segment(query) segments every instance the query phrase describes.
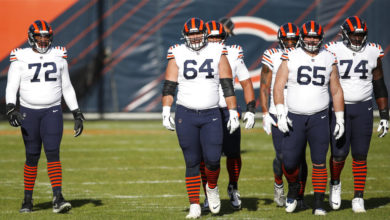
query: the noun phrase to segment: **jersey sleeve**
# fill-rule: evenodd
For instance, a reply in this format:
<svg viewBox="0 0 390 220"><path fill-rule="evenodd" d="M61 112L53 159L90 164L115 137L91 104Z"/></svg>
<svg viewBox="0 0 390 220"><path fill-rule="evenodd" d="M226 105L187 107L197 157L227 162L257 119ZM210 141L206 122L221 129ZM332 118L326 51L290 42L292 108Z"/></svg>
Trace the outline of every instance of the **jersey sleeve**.
<svg viewBox="0 0 390 220"><path fill-rule="evenodd" d="M266 65L272 72L273 68L273 64L271 56L270 50L265 50L267 51L264 51L262 58L262 64Z"/></svg>
<svg viewBox="0 0 390 220"><path fill-rule="evenodd" d="M175 48L176 48L180 45L176 44L170 47L169 48L168 50L166 59L168 60L173 59L175 59L175 55L174 51L175 53Z"/></svg>
<svg viewBox="0 0 390 220"><path fill-rule="evenodd" d="M54 48L56 51L56 55L63 58L63 59L67 59L68 58L67 55L67 51L65 47L59 46L55 46Z"/></svg>
<svg viewBox="0 0 390 220"><path fill-rule="evenodd" d="M284 60L288 61L289 59L289 55L287 50L285 50L281 56L280 60L281 59L282 61L286 61Z"/></svg>
<svg viewBox="0 0 390 220"><path fill-rule="evenodd" d="M62 88L64 99L68 107L71 111L78 109L78 105L76 96L75 91L71 83L71 81L69 75L68 64L66 60L62 60L63 62L63 66L61 74L62 84Z"/></svg>
<svg viewBox="0 0 390 220"><path fill-rule="evenodd" d="M247 68L243 59L239 59L237 60L236 61L236 74L239 81L243 81L250 78L250 74Z"/></svg>
<svg viewBox="0 0 390 220"><path fill-rule="evenodd" d="M13 62L18 60L18 56L17 55L19 50L20 52L20 48L15 48L17 49L12 50L10 54L10 62Z"/></svg>
<svg viewBox="0 0 390 220"><path fill-rule="evenodd" d="M221 56L222 55L226 55L227 56L228 55L228 51L225 45L223 45L222 52Z"/></svg>
<svg viewBox="0 0 390 220"><path fill-rule="evenodd" d="M16 104L17 94L20 84L21 79L21 75L22 69L21 62L17 62L16 60L11 63L8 73L6 91L6 104L10 103L15 104Z"/></svg>

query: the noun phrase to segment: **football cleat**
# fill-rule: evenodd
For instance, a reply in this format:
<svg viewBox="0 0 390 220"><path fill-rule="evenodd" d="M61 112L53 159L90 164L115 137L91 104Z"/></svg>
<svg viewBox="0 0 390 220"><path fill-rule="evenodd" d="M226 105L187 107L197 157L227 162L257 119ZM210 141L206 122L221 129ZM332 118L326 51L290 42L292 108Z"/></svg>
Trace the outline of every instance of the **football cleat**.
<svg viewBox="0 0 390 220"><path fill-rule="evenodd" d="M57 193L59 194L54 195L53 200L53 212L56 213L65 213L69 211L72 207L70 203L68 202L63 198L62 193Z"/></svg>
<svg viewBox="0 0 390 220"><path fill-rule="evenodd" d="M362 198L354 198L352 201L352 209L354 213L365 213L366 211L364 205L364 199Z"/></svg>
<svg viewBox="0 0 390 220"><path fill-rule="evenodd" d="M201 214L201 208L199 204L191 204L190 207L189 213L186 217L186 219L195 219L200 218Z"/></svg>
<svg viewBox="0 0 390 220"><path fill-rule="evenodd" d="M209 206L207 195L206 197L203 204L202 211L205 212L209 212L210 211Z"/></svg>
<svg viewBox="0 0 390 220"><path fill-rule="evenodd" d="M229 183L227 190L228 195L230 199L231 205L235 210L240 210L241 208L241 203L242 203L240 198L240 194L238 190L236 189L234 189L233 185L230 185Z"/></svg>
<svg viewBox="0 0 390 220"><path fill-rule="evenodd" d="M331 182L330 184L329 199L329 203L332 209L335 210L339 209L341 205L341 182L338 183L340 184L334 185Z"/></svg>
<svg viewBox="0 0 390 220"><path fill-rule="evenodd" d="M326 215L326 211L325 210L321 208L318 208L313 210L313 214L318 216L322 216Z"/></svg>
<svg viewBox="0 0 390 220"><path fill-rule="evenodd" d="M283 184L281 185L277 185L275 182L274 187L274 200L277 205L277 206L281 207L285 206L285 202L284 189Z"/></svg>
<svg viewBox="0 0 390 220"><path fill-rule="evenodd" d="M23 200L21 209L18 211L21 213L31 213L33 208L33 201L32 197L28 196L25 196L25 198Z"/></svg>
<svg viewBox="0 0 390 220"><path fill-rule="evenodd" d="M207 182L206 187L206 192L209 205L209 207L210 211L214 214L218 214L220 210L221 206L221 204L218 187L217 185L214 189L210 189Z"/></svg>
<svg viewBox="0 0 390 220"><path fill-rule="evenodd" d="M288 198L286 200L286 206L285 211L288 213L290 213L294 212L297 206L297 201L296 199Z"/></svg>

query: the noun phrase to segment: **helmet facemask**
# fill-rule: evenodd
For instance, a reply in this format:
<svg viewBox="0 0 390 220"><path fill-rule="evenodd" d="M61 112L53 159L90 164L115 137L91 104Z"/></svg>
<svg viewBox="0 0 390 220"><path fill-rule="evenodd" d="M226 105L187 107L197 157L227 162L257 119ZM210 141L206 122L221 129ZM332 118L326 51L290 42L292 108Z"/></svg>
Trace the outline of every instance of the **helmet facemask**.
<svg viewBox="0 0 390 220"><path fill-rule="evenodd" d="M31 41L29 37L29 43L33 48L34 49L40 53L46 53L50 47L52 42L51 37L51 35L47 33L48 34L34 34L32 37L33 41L32 39Z"/></svg>
<svg viewBox="0 0 390 220"><path fill-rule="evenodd" d="M366 44L367 38L367 32L357 29L353 32L349 32L344 29L342 29L342 34L343 42L347 47L356 52L360 51L365 44Z"/></svg>
<svg viewBox="0 0 390 220"><path fill-rule="evenodd" d="M300 39L300 43L305 50L312 53L318 51L321 47L323 39L321 36L316 35L312 36L309 34L310 35L302 36L301 34ZM304 39L307 37L312 37L317 38L320 40L316 43L314 40L310 41L306 41L306 43Z"/></svg>
<svg viewBox="0 0 390 220"><path fill-rule="evenodd" d="M195 51L197 51L201 49L201 48L205 46L206 42L206 34L203 32L192 32L194 33L185 34L184 37L186 44L186 46L190 48Z"/></svg>

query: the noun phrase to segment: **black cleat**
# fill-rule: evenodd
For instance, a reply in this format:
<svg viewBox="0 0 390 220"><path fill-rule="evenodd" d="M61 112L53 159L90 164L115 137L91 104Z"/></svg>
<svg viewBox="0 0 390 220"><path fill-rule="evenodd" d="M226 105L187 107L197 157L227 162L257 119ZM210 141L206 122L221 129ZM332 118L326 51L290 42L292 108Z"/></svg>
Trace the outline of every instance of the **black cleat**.
<svg viewBox="0 0 390 220"><path fill-rule="evenodd" d="M33 201L32 197L28 196L25 196L24 200L23 200L21 209L18 211L21 213L31 213L33 208Z"/></svg>
<svg viewBox="0 0 390 220"><path fill-rule="evenodd" d="M72 207L71 204L64 199L61 193L57 193L59 194L54 195L53 200L53 212L56 213L65 213L69 211Z"/></svg>

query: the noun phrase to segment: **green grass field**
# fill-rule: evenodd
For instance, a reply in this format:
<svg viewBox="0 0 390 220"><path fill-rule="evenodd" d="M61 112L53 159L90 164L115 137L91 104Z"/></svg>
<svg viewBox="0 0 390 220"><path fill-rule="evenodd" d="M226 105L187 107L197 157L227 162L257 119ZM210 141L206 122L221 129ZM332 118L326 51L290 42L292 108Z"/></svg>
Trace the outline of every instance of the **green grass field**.
<svg viewBox="0 0 390 220"><path fill-rule="evenodd" d="M18 214L23 196L23 168L25 153L22 139L19 128L12 128L5 120L0 125L0 219L185 219L189 205L184 181L185 167L184 160L175 133L165 130L159 121L86 121L83 135L77 138L72 138L72 122L66 122L61 148L61 158L63 169L63 193L65 198L72 203L73 209L67 214L53 214L51 205L52 193L46 169L46 159L43 152L40 160L34 194L34 213ZM224 219L315 219L310 210L287 214L283 208L277 208L273 200L273 180L272 163L274 152L270 136L265 135L258 120L255 129L242 131L242 157L243 165L239 182L239 187L243 203L241 211L234 212L230 206L226 192L228 178L225 166L225 157L221 161L221 170L219 185L222 202L222 208L219 215L215 216L205 212L201 218ZM325 200L329 219L390 219L390 179L387 175L390 165L390 135L382 139L377 138L375 133L372 139L368 162L368 175L365 194L366 214L354 214L351 209L351 200L353 196L353 185L350 156L348 158L342 177L343 185L341 210L331 211L328 203L327 192ZM311 169L309 163L309 175L305 199L309 206L312 202ZM204 197L201 192L201 200L203 203Z"/></svg>

